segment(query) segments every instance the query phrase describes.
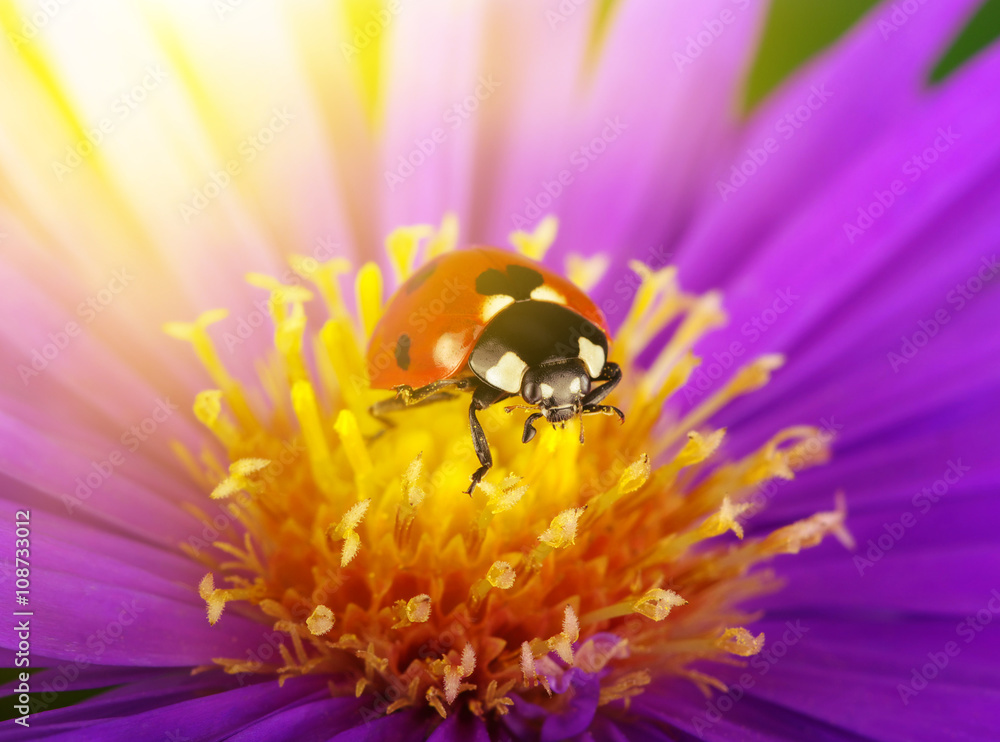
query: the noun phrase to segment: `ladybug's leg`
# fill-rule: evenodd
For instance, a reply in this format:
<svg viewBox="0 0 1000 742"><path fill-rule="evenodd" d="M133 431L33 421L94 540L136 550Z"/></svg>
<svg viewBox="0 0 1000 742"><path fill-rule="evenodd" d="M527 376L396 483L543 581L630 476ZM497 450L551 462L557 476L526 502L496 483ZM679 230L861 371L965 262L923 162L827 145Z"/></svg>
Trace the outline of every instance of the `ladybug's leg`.
<svg viewBox="0 0 1000 742"><path fill-rule="evenodd" d="M616 414L622 423L624 422L624 413L615 406L597 404L609 394L620 381L622 376L619 364L608 362L596 380L602 380L607 382L594 389L581 400L582 405L581 414ZM580 440L582 445L584 438L583 427L581 419Z"/></svg>
<svg viewBox="0 0 1000 742"><path fill-rule="evenodd" d="M470 378L462 378L458 379L451 378L436 381L419 388L415 389L407 385L401 385L394 387L396 394L395 400L401 402L403 407L447 399L455 396L444 390L449 388L460 390L468 388L471 383Z"/></svg>
<svg viewBox="0 0 1000 742"><path fill-rule="evenodd" d="M454 394L446 389L465 389L468 385L468 379L444 379L416 389L404 385L396 388L396 397L378 401L369 408L369 413L388 428L395 427L395 422L385 415L401 411L409 407L420 406L454 398Z"/></svg>
<svg viewBox="0 0 1000 742"><path fill-rule="evenodd" d="M615 388L622 378L621 370L618 364L610 362L605 364L601 374L594 380L601 381L606 381L606 383L592 390L580 401L586 413L586 407L596 405L600 402Z"/></svg>
<svg viewBox="0 0 1000 742"><path fill-rule="evenodd" d="M493 462L486 436L478 419L476 413L511 395L481 382L475 389L469 411L470 426L475 450L481 466L472 474L470 486L465 493L470 495L492 466Z"/></svg>
<svg viewBox="0 0 1000 742"><path fill-rule="evenodd" d="M616 414L622 423L624 422L624 413L619 408L608 405L587 405L582 408L582 414Z"/></svg>
<svg viewBox="0 0 1000 742"><path fill-rule="evenodd" d="M525 422L522 437L522 443L527 443L532 440L536 433L534 426L535 421L543 417L543 413L536 412L530 415L529 415Z"/></svg>

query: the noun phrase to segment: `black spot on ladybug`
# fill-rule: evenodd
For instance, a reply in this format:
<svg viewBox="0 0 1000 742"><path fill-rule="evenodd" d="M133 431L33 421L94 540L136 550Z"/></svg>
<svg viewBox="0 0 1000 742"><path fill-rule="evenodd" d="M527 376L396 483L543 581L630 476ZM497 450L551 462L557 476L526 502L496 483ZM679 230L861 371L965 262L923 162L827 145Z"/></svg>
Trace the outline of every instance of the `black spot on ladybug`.
<svg viewBox="0 0 1000 742"><path fill-rule="evenodd" d="M410 366L410 360L409 351L411 343L411 338L406 334L402 334L398 340L395 349L395 358L398 366L405 371Z"/></svg>
<svg viewBox="0 0 1000 742"><path fill-rule="evenodd" d="M492 267L480 274L476 280L476 291L480 294L486 296L503 295L510 296L517 301L522 301L530 299L531 292L544 283L544 278L541 273L531 268L519 265L512 264L507 266L505 273Z"/></svg>
<svg viewBox="0 0 1000 742"><path fill-rule="evenodd" d="M437 267L437 263L430 263L422 268L409 279L406 284L406 290L407 294L411 294L423 285L435 271Z"/></svg>

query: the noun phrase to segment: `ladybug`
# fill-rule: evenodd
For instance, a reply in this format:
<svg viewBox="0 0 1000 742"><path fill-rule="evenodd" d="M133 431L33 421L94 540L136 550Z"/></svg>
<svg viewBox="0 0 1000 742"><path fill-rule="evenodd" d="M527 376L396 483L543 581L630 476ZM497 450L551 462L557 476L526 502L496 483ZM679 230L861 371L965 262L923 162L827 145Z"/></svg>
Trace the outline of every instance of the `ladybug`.
<svg viewBox="0 0 1000 742"><path fill-rule="evenodd" d="M416 405L423 405L455 397L454 391L472 391L468 420L480 467L472 474L469 495L493 465L487 439L476 413L502 400L519 395L533 412L525 421L521 442L528 443L535 435L534 423L542 417L554 426L585 414L616 414L623 423L624 415L618 408L600 404L621 380L620 366L607 360L610 336L604 316L591 299L573 283L520 254L490 247L478 247L445 253L428 262L395 291L373 333L366 356L373 389L394 389L397 396L378 402L369 409L372 415L390 427L394 424L384 415Z"/></svg>

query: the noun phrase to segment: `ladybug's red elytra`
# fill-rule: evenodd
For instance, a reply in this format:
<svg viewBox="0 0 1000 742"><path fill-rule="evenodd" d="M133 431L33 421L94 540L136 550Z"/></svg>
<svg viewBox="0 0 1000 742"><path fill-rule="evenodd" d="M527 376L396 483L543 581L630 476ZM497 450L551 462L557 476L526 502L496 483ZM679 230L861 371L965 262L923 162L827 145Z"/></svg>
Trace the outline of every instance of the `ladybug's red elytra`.
<svg viewBox="0 0 1000 742"><path fill-rule="evenodd" d="M472 391L469 413L471 432L480 467L472 474L469 494L493 465L487 439L475 413L505 399L519 395L534 412L526 419L521 440L526 443L535 436L534 423L541 417L555 426L583 414L616 414L623 422L624 414L616 407L600 404L622 378L619 366L607 360L610 336L604 317L592 300L571 282L522 255L487 246L449 252L429 261L395 291L372 335L367 354L373 389L395 389L397 395L372 405L371 414L387 425L393 425L384 415L407 408L453 398L455 391Z"/></svg>

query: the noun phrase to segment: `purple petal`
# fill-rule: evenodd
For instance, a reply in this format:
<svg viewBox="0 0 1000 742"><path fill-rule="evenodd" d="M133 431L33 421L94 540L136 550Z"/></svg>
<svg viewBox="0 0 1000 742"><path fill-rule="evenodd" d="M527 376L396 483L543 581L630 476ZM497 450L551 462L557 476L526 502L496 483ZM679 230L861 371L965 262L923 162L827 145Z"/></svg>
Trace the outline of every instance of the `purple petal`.
<svg viewBox="0 0 1000 742"><path fill-rule="evenodd" d="M610 16L591 80L584 76L558 95L573 94L579 101L559 128L548 124L551 109L547 100L519 109L515 123L518 145L505 147L493 159L497 184L489 194L490 220L482 236L498 240L512 227L537 220L539 213L554 212L561 218L561 235L552 255L554 263L567 252L604 252L620 256L628 245L635 251L653 248L680 231L691 214L694 181L699 183L708 166L735 135L737 123L733 102L764 8L754 3L738 9L730 2L700 3L696 12L671 4L621 3ZM692 36L705 31L712 22L725 28L698 57L688 65L677 61Z"/></svg>
<svg viewBox="0 0 1000 742"><path fill-rule="evenodd" d="M32 714L32 727L48 731L84 726L109 718L133 716L165 706L237 688L238 677L224 675L221 670L192 676L189 670L170 668L148 668L142 678L128 677L128 671L119 668L116 673L117 677L110 677L107 672L102 675L111 682L106 685L92 686L110 688L99 694L66 707L46 711L51 704L59 702L59 694L64 690L58 685L48 689L34 677L32 683L34 704L40 704L39 710ZM73 691L82 689L89 684L75 682L66 690ZM262 676L253 676L247 686L261 682ZM123 682L119 687L111 687L116 682Z"/></svg>
<svg viewBox="0 0 1000 742"><path fill-rule="evenodd" d="M205 570L180 555L106 533L94 532L81 525L72 531L74 544L57 537L60 529L39 510L32 518L32 584L29 609L34 612L32 642L34 652L54 659L90 663L159 666L194 666L211 663L214 657L243 657L248 650L268 645L275 651L272 631L231 611L215 627L208 625L206 608L195 589ZM13 545L13 522L0 523L2 543ZM6 646L12 646L16 639L10 633L1 639ZM93 544L79 546L98 540L107 547L103 550Z"/></svg>
<svg viewBox="0 0 1000 742"><path fill-rule="evenodd" d="M705 739L796 740L800 739L843 740L875 739L897 741L927 738L924 730L954 730L956 740L988 740L1000 719L1000 681L994 669L1000 640L987 624L960 630L956 619L927 619L892 620L892 615L873 615L867 619L845 615L831 617L828 612L784 619L772 616L752 627L766 634L765 650L749 660L746 669L721 672L729 687L728 694L714 693L708 700L683 681L659 681L633 702L635 714L660 719ZM914 682L915 671L932 680L903 703L899 688ZM995 620L1000 619L1000 597L989 611ZM982 607L987 606L992 596L982 595ZM935 660L940 667L926 667Z"/></svg>
<svg viewBox="0 0 1000 742"><path fill-rule="evenodd" d="M910 528L903 524L915 521L901 518L900 511L864 518L851 518L850 524L859 546L852 553L834 542L795 557L780 558L774 565L788 584L785 589L761 601L759 605L769 610L804 610L817 611L866 610L876 612L913 612L960 617L981 607L982 600L997 583L995 573L982 566L1000 563L1000 549L993 534L996 506L993 493L977 500L939 504Z"/></svg>
<svg viewBox="0 0 1000 742"><path fill-rule="evenodd" d="M391 739L403 742L416 742L426 739L430 724L427 720L428 716L417 712L404 710L387 716L381 716L366 723L360 720L356 721L354 726L338 732L333 736L329 738L329 742L378 742Z"/></svg>
<svg viewBox="0 0 1000 742"><path fill-rule="evenodd" d="M955 619L920 619L888 621L875 615L869 621L804 617L800 626L809 632L796 644L791 644L786 657L761 655L756 664L770 669L764 674L751 663L750 673L755 679L752 695L826 722L841 725L860 734L886 740L923 739L927 729L956 729L962 739L992 739L1000 721L1000 679L996 672L995 658L1000 650L1000 639L989 625L962 629ZM1000 596L981 595L983 609L996 621L1000 618ZM772 630L771 653L786 636L779 629ZM853 709L851 715L843 715L844 707Z"/></svg>
<svg viewBox="0 0 1000 742"><path fill-rule="evenodd" d="M281 711L293 711L298 704L312 700L327 692L323 678L294 678L281 687L273 681L192 698L182 682L179 692L168 687L147 689L156 693L154 704L137 712L123 699L117 707L115 699L103 701L106 716L91 719L81 718L90 702L95 702L95 709L101 705L101 695L76 707L60 709L41 715L35 720L46 734L46 739L59 740L99 739L103 742L130 742L137 739L164 739L173 734L173 739L222 740L269 714ZM17 731L7 727L0 731L0 740L17 738Z"/></svg>
<svg viewBox="0 0 1000 742"><path fill-rule="evenodd" d="M559 253L603 251L622 264L626 255L660 263L669 260L662 247L686 228L696 209L697 194L710 186L712 165L734 144L740 127L737 109L738 92L767 8L759 3L735 3L724 0L690 6L634 2L620 4L612 15L592 84L593 91L578 125L551 150L563 159L558 166L570 170L574 181L552 207L562 218ZM511 192L536 199L536 190L560 171L551 169L512 184ZM629 127L616 135L610 121ZM521 199L515 209L522 214L526 206ZM692 46L692 38L712 38ZM602 152L600 139L610 139Z"/></svg>
<svg viewBox="0 0 1000 742"><path fill-rule="evenodd" d="M704 195L700 216L678 251L680 275L686 284L702 290L731 284L753 272L749 267L759 251L747 247L761 244L791 217L822 198L829 176L867 158L867 147L910 117L909 110L921 106L926 76L935 59L979 2L964 0L922 8L908 20L905 32L885 35L877 23L892 12L891 2L884 3L812 63L805 65L755 112L743 131L743 140L716 159L716 170ZM776 150L735 195L721 197L716 182L730 178L731 168L749 158L748 149L760 150L769 138L776 141ZM791 123L785 118L804 106L803 120Z"/></svg>
<svg viewBox="0 0 1000 742"><path fill-rule="evenodd" d="M1000 117L1000 104L984 105L977 91L1000 71L1000 53L986 53L938 92L928 104L868 149L864 160L829 180L821 197L806 205L784 229L752 252L753 258L726 292L731 330L708 337L701 350L711 358L737 340L747 358L768 351L788 351L790 362L767 388L733 406L726 419L737 420L753 411L755 427L772 426L793 407L789 392L808 393L808 404L863 414L871 426L890 413L899 416L899 403L930 377L938 390L960 389L986 379L984 372L969 368L954 351L961 349L969 359L996 359L1000 343L988 335L969 345L969 336L982 333L982 323L991 312L990 290L960 311L947 301L949 290L976 273L993 252L1000 229L993 217L1000 198L992 173L1000 166L1000 146L993 134ZM951 310L952 323L935 338L935 352L925 352L896 374L886 356L899 348L899 336L917 330L917 320L933 317L938 309ZM905 203L887 210L853 246L844 234L843 224L857 219L857 209L874 198L873 191L886 189L896 178L906 182ZM903 174L904 163L943 136L938 132L953 125L962 138L941 154L933 172L912 181ZM750 323L781 298L780 291L798 297L784 303L762 332ZM745 427L740 434L758 433Z"/></svg>
<svg viewBox="0 0 1000 742"><path fill-rule="evenodd" d="M537 735L545 742L567 739L585 731L594 718L600 693L600 683L597 676L572 668L557 678L553 684L553 691L559 696L557 710L553 711L525 700L517 695L513 696L514 704L509 713L502 718L503 725L517 738L533 738ZM540 732L536 731L540 724Z"/></svg>
<svg viewBox="0 0 1000 742"><path fill-rule="evenodd" d="M94 452L79 453L72 444L54 441L33 427L0 413L0 437L4 441L0 461L0 474L21 483L10 496L25 506L46 507L68 516L81 514L103 523L105 528L130 532L146 540L172 546L201 530L194 518L180 509L178 502L204 500L189 483L182 480L180 468L175 462L171 471L128 459L126 446L105 448ZM162 474L157 483L152 482Z"/></svg>
<svg viewBox="0 0 1000 742"><path fill-rule="evenodd" d="M542 724L541 735L542 742L555 742L583 732L590 724L596 711L600 693L600 683L597 677L574 668L565 673L562 679L570 687L557 692L570 694L566 704L559 712L547 715Z"/></svg>
<svg viewBox="0 0 1000 742"><path fill-rule="evenodd" d="M47 665L46 669L32 673L31 679L32 692L37 694L35 700L47 705L56 699L52 696L63 692L105 688L120 685L131 685L172 672L178 672L174 669L92 665L74 662L61 662L50 658L34 657L34 665ZM11 693L19 681L15 679L0 687L0 695ZM4 666L14 667L12 652L9 663L5 661ZM183 672L178 677L189 673Z"/></svg>
<svg viewBox="0 0 1000 742"><path fill-rule="evenodd" d="M450 715L447 719L435 729L433 733L427 738L427 742L490 742L491 738L487 724L481 719L470 714L459 711Z"/></svg>
<svg viewBox="0 0 1000 742"><path fill-rule="evenodd" d="M711 742L730 742L737 740L748 742L801 742L805 740L820 742L870 742L871 738L855 734L839 724L831 724L745 694L732 705L723 702L720 710L718 696L707 699L689 683L682 681L658 682L632 702L632 716L647 719L649 723L670 729L677 729L691 738Z"/></svg>
<svg viewBox="0 0 1000 742"><path fill-rule="evenodd" d="M252 723L228 739L234 742L257 742L261 740L277 740L292 739L304 742L324 742L331 739L351 740L380 739L425 740L427 726L420 718L420 714L411 710L404 710L388 717L375 715L370 709L371 698L366 696L359 699L352 697L331 698L328 693L320 691L297 705L279 708L259 720Z"/></svg>

